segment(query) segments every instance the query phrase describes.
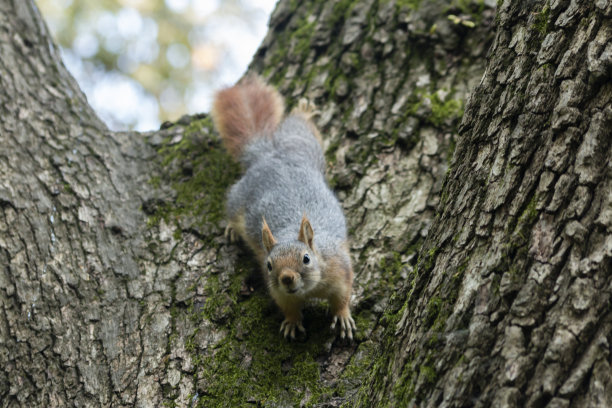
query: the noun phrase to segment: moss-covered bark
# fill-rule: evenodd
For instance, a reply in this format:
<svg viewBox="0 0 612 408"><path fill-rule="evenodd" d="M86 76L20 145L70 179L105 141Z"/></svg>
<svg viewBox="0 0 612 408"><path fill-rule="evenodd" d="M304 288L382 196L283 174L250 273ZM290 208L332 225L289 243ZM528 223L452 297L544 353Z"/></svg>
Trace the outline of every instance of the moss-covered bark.
<svg viewBox="0 0 612 408"><path fill-rule="evenodd" d="M605 406L612 404L612 375L608 345L612 335L610 315L611 176L612 143L608 133L612 124L611 95L612 60L606 50L612 38L612 6L606 3L540 1L526 4L500 2L497 31L485 74L466 107L451 167L442 192L442 205L423 246L416 270L415 290L401 293L406 299L392 316L397 325L387 330L385 352L379 356L359 400L362 406Z"/></svg>

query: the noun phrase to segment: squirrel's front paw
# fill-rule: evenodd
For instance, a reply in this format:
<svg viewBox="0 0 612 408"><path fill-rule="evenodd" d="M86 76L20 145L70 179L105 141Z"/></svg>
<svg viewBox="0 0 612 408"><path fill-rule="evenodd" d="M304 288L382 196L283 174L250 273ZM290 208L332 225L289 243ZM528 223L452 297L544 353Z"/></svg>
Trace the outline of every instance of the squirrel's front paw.
<svg viewBox="0 0 612 408"><path fill-rule="evenodd" d="M354 321L350 314L346 316L336 315L335 317L334 315L331 326L331 329L334 330L338 321L340 322L340 336L343 340L346 336L351 340L353 339L353 335L356 330L356 326Z"/></svg>
<svg viewBox="0 0 612 408"><path fill-rule="evenodd" d="M286 338L290 335L291 339L295 339L296 329L296 328L300 331L304 333L305 333L305 330L302 324L301 320L296 322L285 319L282 323L280 328L280 332L283 333L284 337Z"/></svg>

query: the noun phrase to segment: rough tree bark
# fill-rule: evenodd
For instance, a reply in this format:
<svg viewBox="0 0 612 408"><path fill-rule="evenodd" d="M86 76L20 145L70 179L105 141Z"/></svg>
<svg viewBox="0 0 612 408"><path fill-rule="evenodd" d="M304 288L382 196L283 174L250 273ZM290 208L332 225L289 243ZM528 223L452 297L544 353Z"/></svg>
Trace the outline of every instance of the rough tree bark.
<svg viewBox="0 0 612 408"><path fill-rule="evenodd" d="M305 313L306 341L288 343L278 333L281 316L265 293L246 249L224 243L223 193L240 171L222 150L206 115L187 117L147 134L108 132L65 69L32 1L2 0L0 10L0 406L294 406L517 405L584 406L611 403L610 341L612 321L610 309L611 205L611 9L610 1L534 1L524 4L501 3L495 27L493 5L476 1L280 1L272 17L269 32L250 67L277 85L292 106L302 96L317 102L330 167L329 176L347 212L356 274L354 309L359 331L355 343L342 343L329 329L325 307L315 302ZM459 136L457 132L467 94L480 83L467 105Z"/></svg>
<svg viewBox="0 0 612 408"><path fill-rule="evenodd" d="M363 405L371 406L373 401L395 407L409 400L424 406L612 407L612 273L612 3L604 1L504 2L499 6L497 30L484 76L467 103L451 168L445 182L438 214L421 251L416 279L399 296L408 296L389 333L393 338L373 375Z"/></svg>

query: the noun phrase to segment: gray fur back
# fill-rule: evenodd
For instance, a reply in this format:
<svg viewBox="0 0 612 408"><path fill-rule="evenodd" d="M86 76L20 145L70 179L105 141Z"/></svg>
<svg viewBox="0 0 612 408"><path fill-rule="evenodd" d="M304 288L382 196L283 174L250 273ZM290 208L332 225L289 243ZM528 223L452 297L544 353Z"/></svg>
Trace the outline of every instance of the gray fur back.
<svg viewBox="0 0 612 408"><path fill-rule="evenodd" d="M303 213L307 216L314 230L314 242L316 247L325 254L326 249L337 248L339 242L346 240L346 228L344 216L338 200L327 185L324 175L325 161L321 148L304 118L294 115L286 118L271 137L260 137L253 139L245 149L241 161L246 170L242 178L230 189L227 199L227 211L230 218L244 211L246 224L246 233L256 242L263 246L261 239L262 215L265 219L278 242L294 241L297 237Z"/></svg>

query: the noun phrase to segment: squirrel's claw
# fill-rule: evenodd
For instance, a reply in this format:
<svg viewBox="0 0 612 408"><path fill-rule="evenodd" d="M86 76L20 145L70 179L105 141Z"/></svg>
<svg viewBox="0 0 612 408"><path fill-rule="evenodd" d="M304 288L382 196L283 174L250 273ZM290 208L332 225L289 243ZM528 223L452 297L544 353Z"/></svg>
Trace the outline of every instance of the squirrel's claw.
<svg viewBox="0 0 612 408"><path fill-rule="evenodd" d="M292 113L302 114L306 119L310 120L315 116L321 113L313 102L305 98L300 98L297 107L292 110Z"/></svg>
<svg viewBox="0 0 612 408"><path fill-rule="evenodd" d="M340 322L340 336L343 340L347 336L349 340L353 340L353 335L356 330L356 325L353 319L350 315L348 316L341 316L335 315L332 321L331 329L334 330L338 321Z"/></svg>
<svg viewBox="0 0 612 408"><path fill-rule="evenodd" d="M280 332L283 333L283 334L286 339L289 335L291 339L295 339L296 330L296 326L299 331L300 331L304 333L306 332L304 327L303 326L301 321L294 322L292 321L288 321L286 318L282 323L280 328Z"/></svg>

